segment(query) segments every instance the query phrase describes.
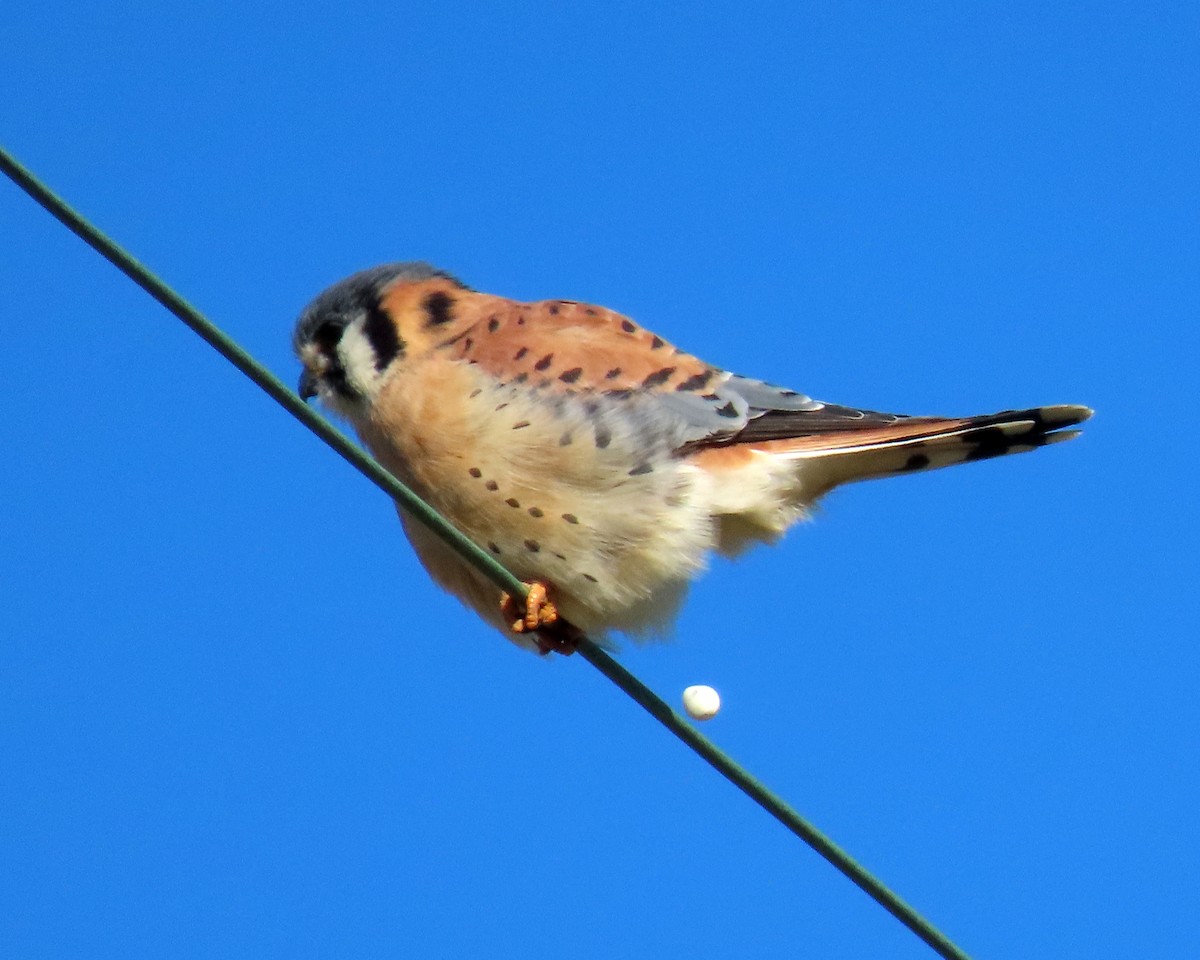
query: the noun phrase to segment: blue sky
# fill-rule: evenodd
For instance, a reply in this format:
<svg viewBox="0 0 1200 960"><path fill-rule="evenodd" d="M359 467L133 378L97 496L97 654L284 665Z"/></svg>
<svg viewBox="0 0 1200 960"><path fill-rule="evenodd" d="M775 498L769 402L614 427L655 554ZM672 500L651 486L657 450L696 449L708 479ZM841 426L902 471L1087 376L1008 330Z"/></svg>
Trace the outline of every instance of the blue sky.
<svg viewBox="0 0 1200 960"><path fill-rule="evenodd" d="M673 702L688 683L716 685L726 707L704 730L977 956L1017 958L1192 956L1200 949L1195 910L1200 799L1193 410L1200 264L1200 16L1194 4L706 4L230 5L23 4L6 12L0 129L3 144L289 381L291 322L311 295L355 269L396 259L428 258L480 289L525 299L566 297L611 305L708 360L836 402L913 412L970 413L1059 401L1098 409L1082 440L1027 456L836 491L816 521L736 564L718 562L694 590L673 644L623 650L623 662ZM384 498L178 323L9 185L0 182L0 304L9 348L0 483L0 954L13 957L678 956L927 957L920 942L682 747L579 658L537 660L492 635L425 580Z"/></svg>

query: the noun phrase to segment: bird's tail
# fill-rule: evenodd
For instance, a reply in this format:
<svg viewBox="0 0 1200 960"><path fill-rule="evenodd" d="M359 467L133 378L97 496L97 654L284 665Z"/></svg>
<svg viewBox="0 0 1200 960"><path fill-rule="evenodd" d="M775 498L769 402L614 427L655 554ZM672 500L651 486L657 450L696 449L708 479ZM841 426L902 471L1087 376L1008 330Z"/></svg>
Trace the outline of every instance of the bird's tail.
<svg viewBox="0 0 1200 960"><path fill-rule="evenodd" d="M889 424L768 441L754 446L782 460L803 461L805 499L817 497L842 483L919 471L1027 451L1074 438L1080 431L1063 429L1086 421L1094 411L1080 405L1053 405L964 418L903 418Z"/></svg>

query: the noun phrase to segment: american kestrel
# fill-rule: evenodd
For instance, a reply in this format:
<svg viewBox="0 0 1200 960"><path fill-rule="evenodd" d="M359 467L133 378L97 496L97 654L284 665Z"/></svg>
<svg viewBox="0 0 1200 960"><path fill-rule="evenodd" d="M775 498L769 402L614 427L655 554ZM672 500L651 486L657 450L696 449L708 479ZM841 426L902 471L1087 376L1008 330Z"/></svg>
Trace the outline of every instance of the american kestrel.
<svg viewBox="0 0 1200 960"><path fill-rule="evenodd" d="M841 483L918 471L1023 451L1071 438L1092 412L1084 406L1056 405L963 418L912 417L839 406L707 364L614 311L565 299L525 303L474 291L441 270L420 262L390 264L356 274L326 290L302 312L293 341L304 368L298 391L345 417L380 462L519 578L535 585L528 615L514 616L511 602L423 525L400 513L409 541L434 580L520 643L544 650L551 646L535 631L558 615L595 637L615 630L640 637L665 632L710 550L734 556L756 542L773 542L821 496Z"/></svg>

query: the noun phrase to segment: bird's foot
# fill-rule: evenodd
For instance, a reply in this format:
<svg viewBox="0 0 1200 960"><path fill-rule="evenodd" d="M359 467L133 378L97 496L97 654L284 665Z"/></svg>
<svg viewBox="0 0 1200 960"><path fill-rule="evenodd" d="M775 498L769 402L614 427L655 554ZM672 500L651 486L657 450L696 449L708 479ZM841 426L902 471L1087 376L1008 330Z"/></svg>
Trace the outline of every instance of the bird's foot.
<svg viewBox="0 0 1200 960"><path fill-rule="evenodd" d="M565 655L575 652L575 644L571 639L571 631L560 629L568 626L560 617L556 607L548 598L547 586L543 583L536 581L527 584L529 589L523 608L506 592L501 594L500 609L512 632L520 634L531 633L541 653L546 654L556 651Z"/></svg>
<svg viewBox="0 0 1200 960"><path fill-rule="evenodd" d="M529 590L522 609L514 599L506 592L501 594L500 607L503 615L509 622L511 630L516 633L532 632L557 622L559 617L556 607L549 599L546 584L535 581L527 584Z"/></svg>

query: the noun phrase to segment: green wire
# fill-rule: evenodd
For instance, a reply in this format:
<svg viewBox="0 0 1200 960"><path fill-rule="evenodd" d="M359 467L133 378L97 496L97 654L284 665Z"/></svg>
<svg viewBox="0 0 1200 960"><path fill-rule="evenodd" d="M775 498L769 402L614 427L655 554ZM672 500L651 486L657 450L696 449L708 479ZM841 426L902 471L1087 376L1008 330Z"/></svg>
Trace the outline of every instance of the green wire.
<svg viewBox="0 0 1200 960"><path fill-rule="evenodd" d="M40 205L183 322L381 490L445 540L473 567L510 595L524 597L528 588L320 415L233 340L118 245L82 217L1 147L0 169ZM576 634L579 653L703 759L846 876L946 960L968 960L967 955L848 854L697 731L658 696L586 636Z"/></svg>

